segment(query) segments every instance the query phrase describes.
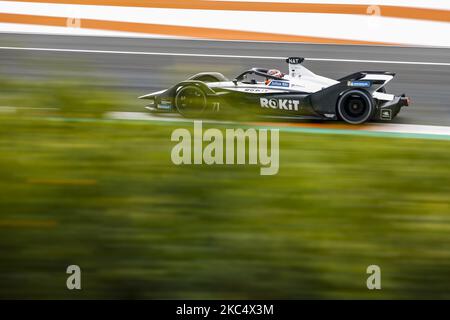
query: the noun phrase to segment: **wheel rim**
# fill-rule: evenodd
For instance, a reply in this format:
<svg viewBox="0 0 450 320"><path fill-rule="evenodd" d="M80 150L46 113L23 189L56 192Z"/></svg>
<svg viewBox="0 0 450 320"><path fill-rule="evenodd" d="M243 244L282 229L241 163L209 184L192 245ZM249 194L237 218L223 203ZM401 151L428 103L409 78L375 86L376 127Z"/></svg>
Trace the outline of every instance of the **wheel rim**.
<svg viewBox="0 0 450 320"><path fill-rule="evenodd" d="M356 96L351 96L351 99L348 99L348 101L344 102L344 112L348 115L353 118L358 118L365 114L366 108L366 104L364 100L360 97Z"/></svg>
<svg viewBox="0 0 450 320"><path fill-rule="evenodd" d="M338 109L340 115L342 119L349 123L356 124L362 123L368 120L372 113L373 108L372 103L365 93L358 91L351 91L344 94L341 98L339 102Z"/></svg>
<svg viewBox="0 0 450 320"><path fill-rule="evenodd" d="M202 90L195 86L187 86L189 87L184 87L179 90L176 96L176 107L179 112L184 115L197 115L202 114L206 107L206 97Z"/></svg>

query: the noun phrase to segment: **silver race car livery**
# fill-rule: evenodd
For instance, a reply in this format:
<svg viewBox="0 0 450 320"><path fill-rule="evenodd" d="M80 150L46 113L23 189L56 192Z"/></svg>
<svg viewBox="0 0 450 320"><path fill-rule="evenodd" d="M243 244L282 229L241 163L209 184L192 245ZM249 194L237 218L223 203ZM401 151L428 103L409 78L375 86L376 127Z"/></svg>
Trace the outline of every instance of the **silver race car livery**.
<svg viewBox="0 0 450 320"><path fill-rule="evenodd" d="M235 112L274 118L337 120L342 120L351 124L359 124L372 120L392 120L399 112L402 107L410 104L409 98L404 95L398 96L386 93L385 85L394 78L395 73L384 71L360 71L337 80L320 76L307 69L302 65L304 58L292 57L286 59L289 69L287 74L282 73L277 69L253 68L242 73L232 80L228 80L223 74L215 72L202 72L165 90L144 95L139 98L148 100L147 109L153 112L165 113L169 112L178 113L186 117L196 117L220 113Z"/></svg>

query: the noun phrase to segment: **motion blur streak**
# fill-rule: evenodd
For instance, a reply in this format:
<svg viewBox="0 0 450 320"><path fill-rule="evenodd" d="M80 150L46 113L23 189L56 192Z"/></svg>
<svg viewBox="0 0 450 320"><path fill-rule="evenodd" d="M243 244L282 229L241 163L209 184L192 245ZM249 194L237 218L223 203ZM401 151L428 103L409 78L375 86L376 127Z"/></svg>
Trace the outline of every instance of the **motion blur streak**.
<svg viewBox="0 0 450 320"><path fill-rule="evenodd" d="M91 29L137 33L152 34L156 34L197 38L232 40L249 40L272 41L299 42L324 43L345 44L389 44L384 42L368 41L362 41L343 39L336 39L317 37L300 36L258 32L253 32L212 28L164 25L160 24L138 23L111 21L107 21L88 19L83 19L83 28ZM63 17L55 17L28 15L6 14L0 13L0 22L6 23L27 24L65 27L67 24L67 18Z"/></svg>
<svg viewBox="0 0 450 320"><path fill-rule="evenodd" d="M31 184L37 184L58 185L94 185L98 182L94 180L89 180L83 179L85 180L76 179L78 180L70 179L55 180L41 179L31 179L27 181L27 182Z"/></svg>
<svg viewBox="0 0 450 320"><path fill-rule="evenodd" d="M450 127L446 126L433 126L394 124L369 124L356 126L346 124L324 123L306 123L302 122L298 123L292 122L285 123L279 122L241 122L241 125L280 129L281 131L318 133L337 134L354 134L378 136L372 133L380 133L381 136L388 137L424 138L427 139L450 139ZM193 122L193 120L179 117L174 117L154 116L147 113L137 112L109 112L105 114L105 118L110 119L148 121L171 123L182 122ZM234 125L238 125L239 123L228 121L205 120L203 121L212 124L219 124L224 125L229 124Z"/></svg>
<svg viewBox="0 0 450 320"><path fill-rule="evenodd" d="M14 78L18 76L39 80L50 79L56 75L66 79L75 79L81 76L89 78L82 80L91 85L123 89L134 106L128 110L116 108L110 111L143 111L142 106L135 98L143 93L167 88L175 82L185 79L200 71L220 71L231 79L245 69L257 66L264 67L273 67L282 70L286 67L282 58L295 54L313 58L305 64L319 74L336 79L360 70L375 69L397 72L396 80L387 86L395 94L407 93L412 99L414 106L405 109L395 121L401 123L450 126L450 66L450 57L447 49L433 48L415 48L364 46L339 46L281 43L275 45L252 42L140 39L108 37L93 37L33 35L14 35L2 34L0 47L28 47L44 51L34 51L0 50L0 66L3 74ZM87 49L94 51L88 54L75 51ZM45 51L47 48L57 48L62 51ZM166 52L174 55L163 56L157 52ZM128 54L110 54L111 51L123 52ZM265 59L254 60L246 57L261 57ZM156 52L155 56L146 55L145 52ZM61 107L48 105L38 107ZM136 55L127 53L144 52ZM226 57L237 57L230 60Z"/></svg>
<svg viewBox="0 0 450 320"><path fill-rule="evenodd" d="M450 11L448 5L441 5L424 0L415 0L419 8L406 5L400 6L352 3L305 3L301 0L284 3L264 1L259 2L245 1L135 1L125 2L92 0L94 1L62 1L44 2L0 1L0 30L21 32L30 31L37 33L56 32L71 34L97 34L124 33L130 36L165 36L190 38L232 40L350 44L368 44L441 46L450 47L448 35L450 31ZM30 30L31 25L36 26ZM284 23L272 23L280 21Z"/></svg>
<svg viewBox="0 0 450 320"><path fill-rule="evenodd" d="M56 227L58 223L56 221L52 220L20 220L16 219L14 220L10 219L12 220L0 220L0 228L4 228L8 227L13 228L51 228Z"/></svg>
<svg viewBox="0 0 450 320"><path fill-rule="evenodd" d="M15 50L36 51L63 52L86 53L120 54L139 55L146 55L169 56L192 57L230 58L245 59L283 60L288 57L253 56L231 55L209 54L197 53L199 54L185 53L161 52L150 52L128 51L95 50L85 49L72 49L50 48L38 48L16 47L0 47L0 50ZM376 60L367 60L345 59L319 58L313 58L305 57L306 60L311 61L322 61L345 62L373 63L396 64L424 65L445 66L450 66L450 63L415 61L398 61Z"/></svg>
<svg viewBox="0 0 450 320"><path fill-rule="evenodd" d="M234 1L225 1L191 0L190 1L180 0L146 1L132 0L123 1L107 0L13 0L17 2L28 2L47 3L70 4L89 5L135 7L158 8L186 9L207 10L257 11L278 12L291 12L314 13L358 15L367 15L368 4L310 3L294 3L282 2ZM419 8L404 6L379 5L383 17L388 17L437 21L450 22L449 10L443 10L428 8Z"/></svg>
<svg viewBox="0 0 450 320"><path fill-rule="evenodd" d="M281 131L280 136L280 167L277 176L261 177L255 166L175 166L170 158L172 148L171 133L178 128L191 128L191 123L109 120L103 117L110 112L144 112L143 104L136 96L166 88L200 71L218 71L230 78L251 67L286 68L285 61L238 58L119 54L48 51L0 50L0 106L9 106L0 115L0 298L67 298L192 299L403 298L450 299L450 141ZM304 44L80 37L0 34L0 47L83 49L105 51L162 52L221 55L282 57L295 55L327 59L394 61L419 61L450 64L448 49L312 45ZM450 69L444 65L380 64L375 69L397 72L397 80L388 87L390 92L409 94L415 104L401 112L395 123L450 126ZM306 61L307 66L326 77L337 78L375 66L366 62ZM67 265L78 264L82 270L83 291L74 292L66 289ZM377 292L366 290L366 267L374 264L381 266L383 289ZM221 132L240 124L212 124Z"/></svg>

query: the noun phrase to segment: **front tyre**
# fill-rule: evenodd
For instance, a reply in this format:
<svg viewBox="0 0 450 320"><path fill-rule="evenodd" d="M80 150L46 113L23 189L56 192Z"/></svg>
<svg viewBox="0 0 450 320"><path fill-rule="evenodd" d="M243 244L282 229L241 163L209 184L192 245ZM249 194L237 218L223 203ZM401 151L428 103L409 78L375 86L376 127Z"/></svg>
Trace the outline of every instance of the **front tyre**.
<svg viewBox="0 0 450 320"><path fill-rule="evenodd" d="M194 85L187 86L178 88L175 98L175 106L177 110L182 116L187 117L196 117L202 115L205 111L207 107L207 100L206 95L202 89Z"/></svg>
<svg viewBox="0 0 450 320"><path fill-rule="evenodd" d="M359 90L351 90L346 92L342 95L338 101L337 106L337 112L340 118L346 122L352 124L359 124L363 123L367 121L373 116L374 110L374 102L372 98L368 92Z"/></svg>

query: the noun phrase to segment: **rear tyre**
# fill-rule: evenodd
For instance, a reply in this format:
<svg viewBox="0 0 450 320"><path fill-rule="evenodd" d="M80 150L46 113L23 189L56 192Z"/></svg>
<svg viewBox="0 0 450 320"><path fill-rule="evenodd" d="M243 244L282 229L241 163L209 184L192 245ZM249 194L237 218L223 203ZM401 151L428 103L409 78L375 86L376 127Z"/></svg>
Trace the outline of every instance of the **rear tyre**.
<svg viewBox="0 0 450 320"><path fill-rule="evenodd" d="M340 118L346 122L352 124L359 124L363 123L367 121L373 116L374 110L374 103L372 98L369 93L359 90L351 90L346 92L342 95L338 101L337 106L337 112Z"/></svg>
<svg viewBox="0 0 450 320"><path fill-rule="evenodd" d="M182 116L187 117L196 117L202 115L205 111L207 107L207 100L206 95L202 89L194 85L190 85L183 87L179 88L176 94L175 99L175 106L177 110Z"/></svg>

